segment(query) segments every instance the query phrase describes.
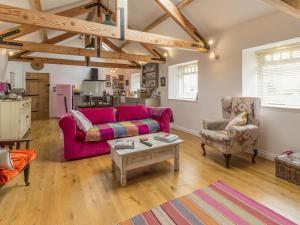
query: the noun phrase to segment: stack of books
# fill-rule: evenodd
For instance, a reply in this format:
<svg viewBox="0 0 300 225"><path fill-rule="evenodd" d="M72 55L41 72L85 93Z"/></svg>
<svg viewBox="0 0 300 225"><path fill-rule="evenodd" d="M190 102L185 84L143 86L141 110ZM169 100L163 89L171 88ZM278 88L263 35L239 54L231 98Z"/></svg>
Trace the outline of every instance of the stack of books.
<svg viewBox="0 0 300 225"><path fill-rule="evenodd" d="M161 141L170 143L176 141L178 138L178 136L173 134L168 134L162 133L164 134L158 134L154 136L154 139Z"/></svg>
<svg viewBox="0 0 300 225"><path fill-rule="evenodd" d="M115 150L130 149L134 149L134 140L117 140L114 146Z"/></svg>

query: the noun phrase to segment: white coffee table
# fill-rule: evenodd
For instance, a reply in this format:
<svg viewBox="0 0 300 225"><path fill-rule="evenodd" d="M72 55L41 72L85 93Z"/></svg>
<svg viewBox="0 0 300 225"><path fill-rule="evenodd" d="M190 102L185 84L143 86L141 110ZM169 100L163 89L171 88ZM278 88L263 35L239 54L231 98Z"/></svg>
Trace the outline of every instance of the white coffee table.
<svg viewBox="0 0 300 225"><path fill-rule="evenodd" d="M171 143L161 142L163 141L154 140L154 134L148 134L146 135L124 138L125 140L127 139L134 140L135 148L133 149L117 150L113 149L117 139L111 140L107 142L111 146L112 168L112 172L116 172L116 167L118 167L120 171L120 180L121 186L126 186L127 177L126 177L127 171L150 165L156 163L164 161L171 158L174 158L174 171L179 171L179 147L183 140L179 139ZM139 139L146 136L153 145L149 147L141 143L140 143Z"/></svg>

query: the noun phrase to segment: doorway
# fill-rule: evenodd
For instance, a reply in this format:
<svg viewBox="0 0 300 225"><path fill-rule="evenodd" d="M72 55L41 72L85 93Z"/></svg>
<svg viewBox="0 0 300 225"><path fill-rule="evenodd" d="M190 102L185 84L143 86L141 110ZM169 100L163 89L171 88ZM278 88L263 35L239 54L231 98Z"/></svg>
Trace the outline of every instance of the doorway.
<svg viewBox="0 0 300 225"><path fill-rule="evenodd" d="M49 119L49 89L50 85L49 80L49 74L47 73L26 73L26 96L30 97L32 102L31 112L32 114L32 120L43 119Z"/></svg>

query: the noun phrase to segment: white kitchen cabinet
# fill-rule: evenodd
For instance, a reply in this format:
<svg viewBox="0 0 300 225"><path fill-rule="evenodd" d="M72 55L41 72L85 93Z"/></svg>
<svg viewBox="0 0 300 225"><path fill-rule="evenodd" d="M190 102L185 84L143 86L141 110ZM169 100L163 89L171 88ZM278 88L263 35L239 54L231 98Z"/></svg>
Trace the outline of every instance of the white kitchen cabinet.
<svg viewBox="0 0 300 225"><path fill-rule="evenodd" d="M26 133L27 133L31 126L31 100L30 98L26 98L21 101L0 101L0 139L14 139L23 138Z"/></svg>

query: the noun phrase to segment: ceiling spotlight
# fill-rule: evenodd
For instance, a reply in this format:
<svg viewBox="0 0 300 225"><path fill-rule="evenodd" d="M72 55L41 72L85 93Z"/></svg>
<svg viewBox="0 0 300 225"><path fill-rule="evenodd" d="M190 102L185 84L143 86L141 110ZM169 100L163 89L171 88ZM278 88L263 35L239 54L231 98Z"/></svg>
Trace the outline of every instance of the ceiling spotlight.
<svg viewBox="0 0 300 225"><path fill-rule="evenodd" d="M210 46L214 44L214 41L213 40L209 40L208 43Z"/></svg>
<svg viewBox="0 0 300 225"><path fill-rule="evenodd" d="M168 57L168 53L166 52L162 55L164 55L164 57Z"/></svg>

